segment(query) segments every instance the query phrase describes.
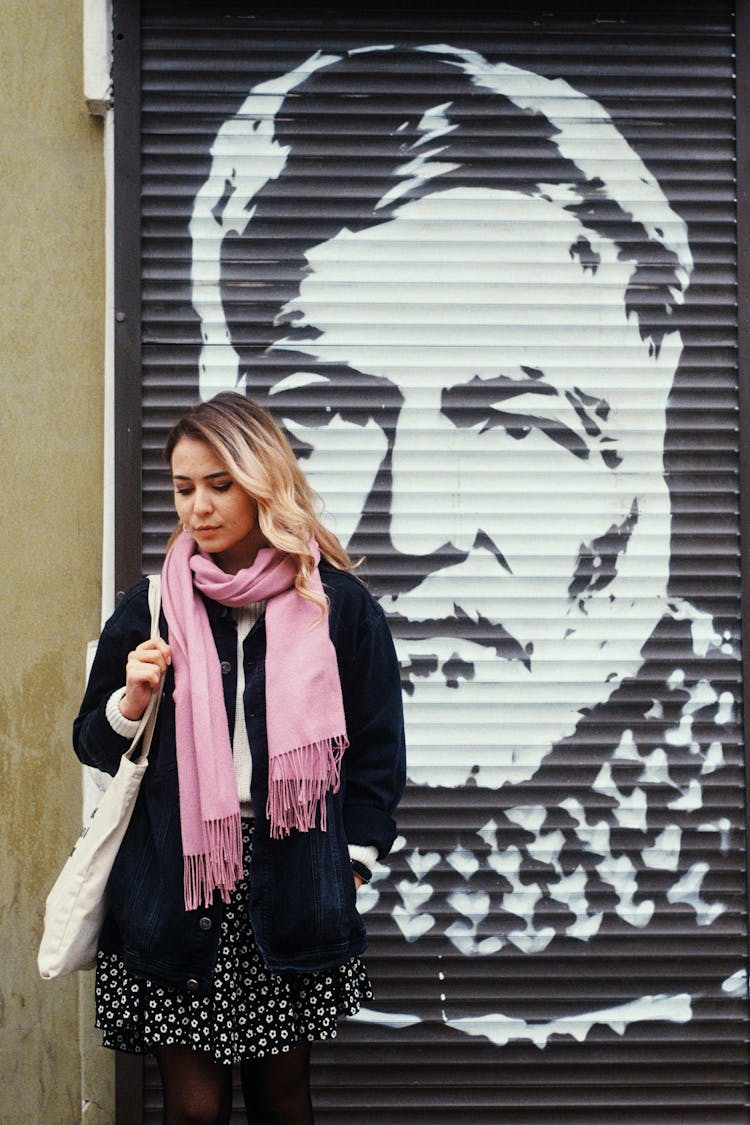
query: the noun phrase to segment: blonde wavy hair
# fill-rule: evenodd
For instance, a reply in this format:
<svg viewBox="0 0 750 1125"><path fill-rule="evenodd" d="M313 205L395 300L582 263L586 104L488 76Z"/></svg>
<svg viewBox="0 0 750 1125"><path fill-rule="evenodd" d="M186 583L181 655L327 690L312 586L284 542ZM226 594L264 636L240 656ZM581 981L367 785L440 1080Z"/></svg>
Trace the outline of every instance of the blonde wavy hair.
<svg viewBox="0 0 750 1125"><path fill-rule="evenodd" d="M176 444L184 437L205 441L222 460L231 476L257 503L259 528L269 543L290 556L296 567L295 587L302 596L321 605L320 597L306 587L316 563L309 547L311 537L316 540L323 558L340 570L352 571L355 566L336 536L323 525L316 511L319 500L299 466L289 442L269 412L252 399L234 392L223 392L187 410L168 434L164 449L165 461L170 465ZM169 538L168 549L183 528L179 523ZM327 609L327 598L321 608Z"/></svg>

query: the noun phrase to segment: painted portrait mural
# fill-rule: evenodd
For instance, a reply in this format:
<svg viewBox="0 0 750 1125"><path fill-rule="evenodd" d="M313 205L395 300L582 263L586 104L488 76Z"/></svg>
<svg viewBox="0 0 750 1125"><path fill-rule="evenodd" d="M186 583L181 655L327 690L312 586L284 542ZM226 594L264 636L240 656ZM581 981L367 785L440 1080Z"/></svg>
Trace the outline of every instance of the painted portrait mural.
<svg viewBox="0 0 750 1125"><path fill-rule="evenodd" d="M681 588L671 560L674 490L665 463L693 261L686 223L603 105L566 82L450 44L373 45L318 52L274 77L255 82L212 139L209 171L191 202L191 303L200 323L200 395L238 388L266 403L283 425L335 528L389 617L402 671L410 776L397 845L359 898L371 921L371 945L413 958L420 981L408 1001L385 980L372 1007L357 1018L392 1034L432 1024L494 1046L585 1039L603 1027L622 1035L637 1025L688 1025L703 1003L732 1002L746 987L740 942L717 941L739 909L741 812L732 793L740 770L737 637L716 603ZM352 93L346 119L334 119L342 90ZM577 978L566 967L586 960L595 968ZM397 73L403 97L390 97Z"/></svg>

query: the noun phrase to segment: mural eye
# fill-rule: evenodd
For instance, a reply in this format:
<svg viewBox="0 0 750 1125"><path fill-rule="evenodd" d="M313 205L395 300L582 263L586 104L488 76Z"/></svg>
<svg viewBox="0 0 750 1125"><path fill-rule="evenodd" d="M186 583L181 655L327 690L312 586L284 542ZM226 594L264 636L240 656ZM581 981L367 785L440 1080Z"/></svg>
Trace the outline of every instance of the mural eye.
<svg viewBox="0 0 750 1125"><path fill-rule="evenodd" d="M527 412L529 405L533 408L549 404L555 410L570 409L567 403L561 400L556 388L543 380L543 373L537 369L522 368L525 378L521 380L504 374L486 380L475 375L468 383L445 389L442 398L442 412L457 428L474 429L481 435L501 427L515 441L526 439L533 431L540 431L552 441L580 459L588 459L590 451L586 439L564 420L554 414L542 415Z"/></svg>
<svg viewBox="0 0 750 1125"><path fill-rule="evenodd" d="M285 378L269 390L270 407L276 416L300 427L321 428L329 425L339 408L332 401L332 384L326 377L313 373L296 373Z"/></svg>
<svg viewBox="0 0 750 1125"><path fill-rule="evenodd" d="M299 372L284 378L271 388L268 395L270 409L278 418L287 420L293 425L315 429L326 427L337 417L343 422L362 427L366 426L373 420L383 426L388 404L382 387L364 378L353 379L350 375L340 378L331 378L316 372Z"/></svg>
<svg viewBox="0 0 750 1125"><path fill-rule="evenodd" d="M322 403L317 404L296 402L290 403L285 402L279 406L278 414L286 420L301 427L313 428L317 429L327 427L337 412L330 404Z"/></svg>
<svg viewBox="0 0 750 1125"><path fill-rule="evenodd" d="M459 428L475 428L480 435L502 428L513 440L519 441L525 439L534 431L541 432L555 444L566 450L573 456L581 460L589 460L590 450L587 441L575 430L560 419L552 416L542 416L519 411L490 408L484 408L454 410L450 412L444 411Z"/></svg>

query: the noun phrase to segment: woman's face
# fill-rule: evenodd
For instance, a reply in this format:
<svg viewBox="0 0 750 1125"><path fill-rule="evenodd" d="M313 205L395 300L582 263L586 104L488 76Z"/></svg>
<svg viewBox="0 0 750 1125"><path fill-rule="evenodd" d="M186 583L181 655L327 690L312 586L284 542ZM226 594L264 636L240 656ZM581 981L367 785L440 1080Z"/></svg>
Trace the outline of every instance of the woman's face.
<svg viewBox="0 0 750 1125"><path fill-rule="evenodd" d="M199 548L212 556L219 566L228 573L234 573L253 564L259 549L267 544L258 524L256 502L230 474L224 462L206 441L183 436L175 446L171 461L175 506L179 519L194 538Z"/></svg>

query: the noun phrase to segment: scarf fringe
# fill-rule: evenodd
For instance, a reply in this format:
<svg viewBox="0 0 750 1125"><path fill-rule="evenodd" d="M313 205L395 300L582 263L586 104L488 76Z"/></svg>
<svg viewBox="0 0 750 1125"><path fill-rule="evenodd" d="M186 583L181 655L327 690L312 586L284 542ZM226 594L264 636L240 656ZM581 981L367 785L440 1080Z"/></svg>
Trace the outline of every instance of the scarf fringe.
<svg viewBox="0 0 750 1125"><path fill-rule="evenodd" d="M340 786L340 770L342 756L348 745L347 735L339 735L302 746L275 756L269 761L269 782L266 814L270 824L270 836L277 839L288 836L293 829L304 832L319 826L322 831L327 831L326 795L329 791L336 793Z"/></svg>
<svg viewBox="0 0 750 1125"><path fill-rule="evenodd" d="M204 822L204 849L202 853L184 856L184 897L186 910L198 909L201 905L208 907L212 904L214 890L219 890L223 902L228 903L230 893L243 874L243 857L241 820L239 812L222 819Z"/></svg>

